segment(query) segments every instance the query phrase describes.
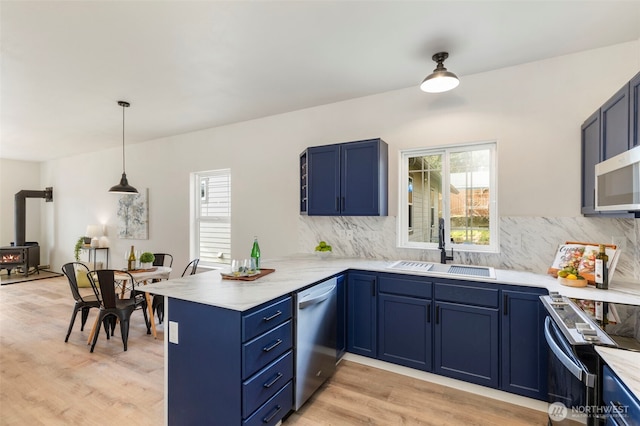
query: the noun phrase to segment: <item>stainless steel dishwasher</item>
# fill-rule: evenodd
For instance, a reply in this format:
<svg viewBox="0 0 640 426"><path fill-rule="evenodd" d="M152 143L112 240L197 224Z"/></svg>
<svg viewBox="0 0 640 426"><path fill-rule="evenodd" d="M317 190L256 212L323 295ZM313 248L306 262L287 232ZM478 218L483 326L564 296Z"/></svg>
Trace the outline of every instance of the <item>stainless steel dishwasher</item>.
<svg viewBox="0 0 640 426"><path fill-rule="evenodd" d="M335 372L336 364L337 298L337 278L332 278L295 294L296 312L296 345L295 350L296 358L296 375L295 410L299 409L316 390Z"/></svg>

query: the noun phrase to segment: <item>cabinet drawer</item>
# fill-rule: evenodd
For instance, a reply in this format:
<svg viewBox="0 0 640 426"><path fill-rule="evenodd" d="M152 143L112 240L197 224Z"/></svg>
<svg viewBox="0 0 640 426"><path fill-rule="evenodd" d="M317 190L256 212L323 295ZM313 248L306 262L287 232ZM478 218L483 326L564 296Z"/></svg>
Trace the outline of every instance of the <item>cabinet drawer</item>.
<svg viewBox="0 0 640 426"><path fill-rule="evenodd" d="M435 299L439 301L445 301L464 304L494 308L498 308L499 298L499 288L492 289L482 288L470 286L454 284L443 284L435 283Z"/></svg>
<svg viewBox="0 0 640 426"><path fill-rule="evenodd" d="M242 342L246 341L255 337L291 318L292 314L292 301L291 296L262 308L242 317Z"/></svg>
<svg viewBox="0 0 640 426"><path fill-rule="evenodd" d="M603 399L604 403L611 413L610 415L621 425L630 424L635 424L633 419L640 419L640 402L637 400L609 367L605 365L603 368Z"/></svg>
<svg viewBox="0 0 640 426"><path fill-rule="evenodd" d="M392 294L403 295L422 298L425 299L431 299L432 295L432 283L423 279L417 279L407 278L403 276L381 275L379 278L379 292Z"/></svg>
<svg viewBox="0 0 640 426"><path fill-rule="evenodd" d="M242 396L243 418L246 418L261 405L278 391L285 384L293 378L293 355L292 351L288 351L287 353L244 382L243 385Z"/></svg>
<svg viewBox="0 0 640 426"><path fill-rule="evenodd" d="M290 319L288 321L268 332L242 345L242 356L243 372L242 377L244 380L292 348L292 323Z"/></svg>
<svg viewBox="0 0 640 426"><path fill-rule="evenodd" d="M293 408L293 386L291 381L285 386L250 417L243 422L243 426L271 426L276 424Z"/></svg>

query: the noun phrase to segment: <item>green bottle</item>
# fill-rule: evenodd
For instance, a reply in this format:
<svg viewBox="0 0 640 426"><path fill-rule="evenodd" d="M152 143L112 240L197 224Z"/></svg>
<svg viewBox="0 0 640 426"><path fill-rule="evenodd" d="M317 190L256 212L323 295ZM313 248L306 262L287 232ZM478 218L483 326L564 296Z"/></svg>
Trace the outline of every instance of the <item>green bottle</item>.
<svg viewBox="0 0 640 426"><path fill-rule="evenodd" d="M258 272L260 269L260 250L258 242L257 235L254 239L254 240L251 252L252 266L255 265L255 270Z"/></svg>
<svg viewBox="0 0 640 426"><path fill-rule="evenodd" d="M601 289L608 289L609 278L608 277L608 256L604 245L600 243L599 248L599 252L595 258L595 278L596 288Z"/></svg>

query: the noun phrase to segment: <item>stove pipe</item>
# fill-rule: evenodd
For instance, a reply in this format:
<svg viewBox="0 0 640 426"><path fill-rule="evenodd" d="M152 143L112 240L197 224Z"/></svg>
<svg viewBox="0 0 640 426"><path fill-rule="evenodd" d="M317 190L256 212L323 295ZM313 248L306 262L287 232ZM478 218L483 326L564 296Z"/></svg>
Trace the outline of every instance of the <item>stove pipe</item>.
<svg viewBox="0 0 640 426"><path fill-rule="evenodd" d="M53 192L52 187L47 187L44 191L28 190L22 190L15 194L15 246L24 246L26 237L26 198L44 198L46 202L53 202Z"/></svg>

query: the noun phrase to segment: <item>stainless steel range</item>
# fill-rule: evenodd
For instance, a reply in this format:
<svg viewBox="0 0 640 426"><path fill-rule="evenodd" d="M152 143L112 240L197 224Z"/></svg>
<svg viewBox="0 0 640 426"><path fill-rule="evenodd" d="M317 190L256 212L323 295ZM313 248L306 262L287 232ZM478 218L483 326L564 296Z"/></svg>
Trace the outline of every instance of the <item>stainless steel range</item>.
<svg viewBox="0 0 640 426"><path fill-rule="evenodd" d="M625 326L625 322L636 324L635 317L640 317L640 307L581 300L573 300L555 293L540 298L549 315L546 319L544 332L549 348L548 386L549 398L549 424L556 425L574 422L590 425L601 425L608 421L609 413L602 399L602 364L594 345L606 346L637 351L639 342L632 336L638 332L632 327Z"/></svg>

